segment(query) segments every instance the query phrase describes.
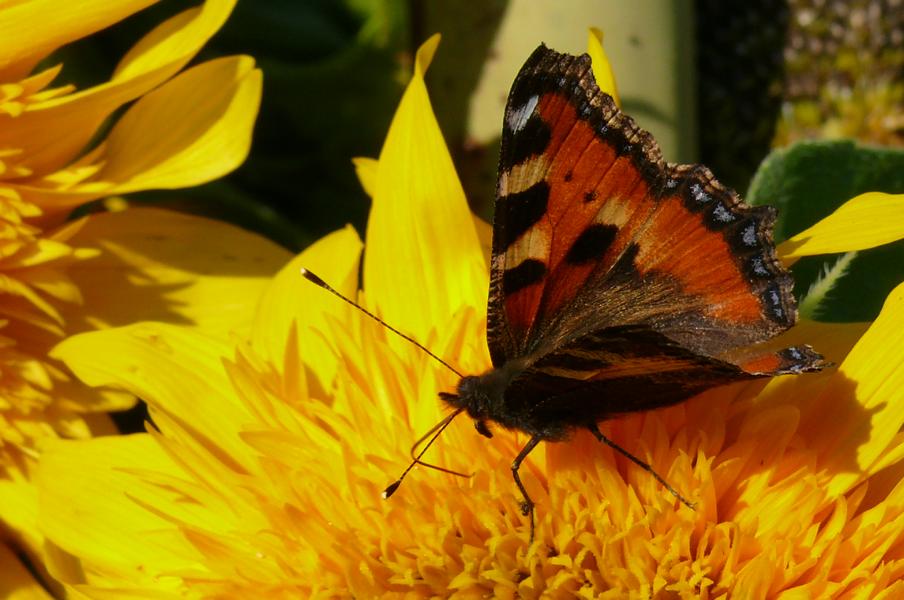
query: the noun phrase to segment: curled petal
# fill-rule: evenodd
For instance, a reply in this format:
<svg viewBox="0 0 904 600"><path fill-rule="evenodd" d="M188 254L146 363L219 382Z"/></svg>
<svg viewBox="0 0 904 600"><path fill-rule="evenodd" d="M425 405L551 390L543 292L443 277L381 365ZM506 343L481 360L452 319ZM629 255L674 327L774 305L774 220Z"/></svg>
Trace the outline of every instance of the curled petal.
<svg viewBox="0 0 904 600"><path fill-rule="evenodd" d="M0 146L19 149L29 171L40 174L50 173L63 167L80 154L105 120L119 107L142 96L170 78L187 64L207 41L221 26L231 11L235 0L208 0L203 6L180 13L162 24L148 35L128 54L111 81L79 92L29 105L24 113L14 118L5 118L0 121ZM43 7L46 12L69 12L57 2L55 8ZM78 21L81 17L68 13L68 17ZM32 31L27 25L23 31Z"/></svg>
<svg viewBox="0 0 904 600"><path fill-rule="evenodd" d="M830 215L809 228L780 244L777 249L780 258L787 265L793 264L800 257L867 249L889 243L904 238L904 194L889 194L878 192L870 192L859 195L842 205Z"/></svg>
<svg viewBox="0 0 904 600"><path fill-rule="evenodd" d="M61 2L54 0L34 0L27 2L18 2L4 7L0 16L0 80L9 81L25 77L39 61L61 46L105 28L153 3L157 0L86 0L75 3Z"/></svg>
<svg viewBox="0 0 904 600"><path fill-rule="evenodd" d="M139 100L114 127L104 144L66 172L47 179L42 187L19 187L23 196L42 206L48 211L68 209L95 198L153 188L169 189L200 184L222 176L237 167L247 156L261 92L261 74L250 57L232 57L206 62L185 72ZM91 171L91 176L82 181L61 185L61 179L80 170Z"/></svg>

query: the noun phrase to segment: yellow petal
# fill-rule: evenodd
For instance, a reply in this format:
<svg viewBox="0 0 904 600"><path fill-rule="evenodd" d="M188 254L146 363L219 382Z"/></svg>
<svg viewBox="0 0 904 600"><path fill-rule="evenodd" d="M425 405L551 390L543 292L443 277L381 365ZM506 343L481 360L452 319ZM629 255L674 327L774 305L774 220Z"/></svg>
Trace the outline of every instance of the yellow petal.
<svg viewBox="0 0 904 600"><path fill-rule="evenodd" d="M490 262L492 253L492 243L493 229L492 225L484 221L479 217L475 215L474 218L474 223L475 227L483 254L485 264L490 266Z"/></svg>
<svg viewBox="0 0 904 600"><path fill-rule="evenodd" d="M63 361L85 383L92 386L108 386L127 391L147 401L153 409L176 415L179 421L190 425L202 439L209 440L234 460L244 457L250 460L248 447L239 438L239 430L252 419L245 406L236 395L223 367L223 361L233 356L233 346L219 339L205 335L194 329L159 323L146 322L128 326L80 334L70 337L55 347L50 356Z"/></svg>
<svg viewBox="0 0 904 600"><path fill-rule="evenodd" d="M273 279L262 296L256 312L252 336L254 346L275 364L281 364L293 323L297 326L298 340L302 358L315 371L324 387L332 381L338 360L334 350L327 342L328 337L327 315L333 316L345 323L350 306L302 277L300 267L307 268L349 298L355 299L357 291L359 264L362 244L354 228L350 225L319 240L286 265Z"/></svg>
<svg viewBox="0 0 904 600"><path fill-rule="evenodd" d="M32 551L39 551L42 538L36 527L36 491L30 479L31 462L23 459L22 470L15 469L12 465L4 465L4 478L0 480L0 518L8 531L14 531L24 547Z"/></svg>
<svg viewBox="0 0 904 600"><path fill-rule="evenodd" d="M51 600L52 596L47 593L12 550L6 544L0 544L0 586L0 597L9 600Z"/></svg>
<svg viewBox="0 0 904 600"><path fill-rule="evenodd" d="M352 160L357 176L365 192L371 197L375 194L377 175L379 162L375 159L364 157L357 157Z"/></svg>
<svg viewBox="0 0 904 600"><path fill-rule="evenodd" d="M159 446L149 435L139 435L97 438L83 441L56 441L49 443L42 454L36 481L39 491L39 517L42 529L56 545L86 561L132 572L134 578L160 576L164 570L186 567L185 553L190 556L192 551L173 525L136 502L135 498L159 498L161 503L189 507L192 503L179 501L176 491L160 488L143 478L132 475L128 470L162 471L185 477L184 472ZM48 568L59 576L65 566L51 563ZM134 539L147 540L150 535L155 543L135 544Z"/></svg>
<svg viewBox="0 0 904 600"><path fill-rule="evenodd" d="M70 333L97 327L123 325L141 320L155 320L197 326L213 333L250 330L254 308L273 275L291 258L291 254L266 239L223 222L154 208L133 208L114 213L101 213L84 218L57 232L55 236L73 246L94 248L102 251L97 257L74 264L68 270L69 275L84 297L83 305L63 307Z"/></svg>
<svg viewBox="0 0 904 600"><path fill-rule="evenodd" d="M888 466L881 460L904 423L904 347L904 283L890 293L878 318L850 352L819 401L824 409L824 418L819 431L827 468L834 474L828 487L830 495L844 493L865 477L875 472L878 466Z"/></svg>
<svg viewBox="0 0 904 600"><path fill-rule="evenodd" d="M814 225L780 244L777 249L780 258L786 265L791 264L801 257L866 249L889 243L904 238L904 194L889 194L877 192L868 192L860 195L848 201L827 217Z"/></svg>
<svg viewBox="0 0 904 600"><path fill-rule="evenodd" d="M50 210L62 210L105 195L120 194L153 188L166 189L193 186L215 179L231 171L244 161L250 147L251 136L261 94L261 74L250 57L232 57L202 63L141 98L112 129L104 145L91 157L101 167L88 181L56 189L19 188L24 196Z"/></svg>
<svg viewBox="0 0 904 600"><path fill-rule="evenodd" d="M205 42L222 27L234 8L237 0L206 0L202 5L178 14L157 26L130 49L118 64L113 76L113 80L128 79L140 76L170 61L180 62L183 67Z"/></svg>
<svg viewBox="0 0 904 600"><path fill-rule="evenodd" d="M488 277L474 225L464 194L431 107L423 77L439 41L438 34L425 42L417 53L414 75L405 92L393 120L380 156L372 207L368 223L364 271L364 288L368 298L388 322L417 337L424 338L433 327L443 327L461 306L485 306Z"/></svg>
<svg viewBox="0 0 904 600"><path fill-rule="evenodd" d="M79 92L32 105L19 117L0 119L0 147L18 148L27 159L26 167L38 174L50 173L70 163L96 134L99 127L116 109L155 88L178 72L219 28L230 13L234 0L209 0L202 6L179 14L162 24L138 44L147 60L139 62L141 69L120 69L112 81ZM44 7L49 12L59 11L68 18L76 18L56 2L54 8ZM30 25L23 30L27 32L32 30ZM134 50L127 55L134 56Z"/></svg>
<svg viewBox="0 0 904 600"><path fill-rule="evenodd" d="M11 81L25 77L39 61L61 46L105 28L135 12L152 4L157 0L87 0L71 3L54 0L32 0L28 2L17 2L4 7L0 13L0 81Z"/></svg>
<svg viewBox="0 0 904 600"><path fill-rule="evenodd" d="M620 97L619 97L615 79L610 63L602 45L603 39L603 33L599 28L591 27L589 31L588 42L588 53L591 57L594 76L599 87L602 91L612 96L617 106L621 107Z"/></svg>

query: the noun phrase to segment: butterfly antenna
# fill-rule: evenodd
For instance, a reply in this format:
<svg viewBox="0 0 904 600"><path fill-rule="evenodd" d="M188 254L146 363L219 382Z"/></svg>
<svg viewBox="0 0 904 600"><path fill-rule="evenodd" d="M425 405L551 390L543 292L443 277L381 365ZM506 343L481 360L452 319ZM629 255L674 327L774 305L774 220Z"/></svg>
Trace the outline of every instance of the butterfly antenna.
<svg viewBox="0 0 904 600"><path fill-rule="evenodd" d="M457 412L450 417L447 417L435 425L415 442L410 449L410 456L414 462L422 466L433 469L453 475L468 478L473 474L467 474L429 463L422 461L419 456L415 456L417 450L424 441L440 429L445 427L447 418L450 422Z"/></svg>
<svg viewBox="0 0 904 600"><path fill-rule="evenodd" d="M457 415L458 416L464 409L458 409L445 418L433 428L414 445L419 445L423 439L432 434L429 440L396 481L389 485L382 493L382 498L387 499L392 496L399 487L406 476L416 464L424 464L420 460L433 443ZM458 475L463 475L447 469L439 468L439 470Z"/></svg>
<svg viewBox="0 0 904 600"><path fill-rule="evenodd" d="M303 267L300 270L302 276L316 285L328 291L382 325L402 338L410 342L461 378L465 376L445 361L416 340L388 324L380 318L352 300L343 295L315 274Z"/></svg>

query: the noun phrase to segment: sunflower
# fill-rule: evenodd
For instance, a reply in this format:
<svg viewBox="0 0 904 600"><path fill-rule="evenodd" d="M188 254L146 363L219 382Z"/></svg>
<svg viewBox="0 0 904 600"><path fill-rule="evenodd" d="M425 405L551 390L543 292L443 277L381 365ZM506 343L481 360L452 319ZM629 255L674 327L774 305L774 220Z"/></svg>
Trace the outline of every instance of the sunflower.
<svg viewBox="0 0 904 600"><path fill-rule="evenodd" d="M66 222L73 209L91 201L149 188L178 188L206 182L235 169L246 157L260 95L261 75L250 56L236 56L205 62L181 71L229 16L233 1L211 1L177 15L152 30L123 57L109 81L86 89L52 84L64 67L44 60L59 47L104 28L147 6L150 2L16 2L0 7L0 294L0 545L0 590L7 575L15 581L14 554L40 555L44 540L36 525L36 496L32 481L39 444L48 437L81 438L114 430L105 412L129 407L135 399L121 392L89 389L72 377L62 364L48 355L51 347L74 332L151 318L223 331L246 323L249 298L257 299L262 285L287 258L275 245L220 223L153 209L133 209ZM252 249L224 270L223 259L236 244ZM189 257L184 249L189 240L197 240ZM227 306L223 301L225 289L234 291ZM119 118L111 120L120 108L129 105Z"/></svg>
<svg viewBox="0 0 904 600"><path fill-rule="evenodd" d="M277 275L260 298L251 335L229 339L167 324L150 322L72 336L53 353L91 386L119 388L147 399L154 425L146 434L45 443L39 467L39 520L49 542L48 571L78 597L357 597L450 595L494 597L753 597L895 597L904 591L904 486L897 483L904 466L904 368L904 285L895 290L873 324L803 324L788 335L812 343L840 366L822 373L719 388L668 409L626 416L603 424L604 432L699 501L696 511L682 506L641 469L582 432L567 443L542 445L525 462L521 474L539 508L536 540L531 543L509 467L525 436L503 431L486 441L463 418L453 422L429 456L430 462L474 475L468 479L421 469L387 502L378 493L404 468L411 440L443 418L437 392L452 390L457 378L422 352L298 276L306 266L467 373L481 373L491 366L486 346L487 225L471 216L429 103L423 77L439 41L436 36L423 45L378 161L360 160L356 166L374 201L367 231L362 291L356 289L362 242L351 228L337 231L311 246ZM902 237L902 197L868 193L780 247L786 263L804 255L868 247ZM838 235L839 221L856 213L861 223L856 234Z"/></svg>

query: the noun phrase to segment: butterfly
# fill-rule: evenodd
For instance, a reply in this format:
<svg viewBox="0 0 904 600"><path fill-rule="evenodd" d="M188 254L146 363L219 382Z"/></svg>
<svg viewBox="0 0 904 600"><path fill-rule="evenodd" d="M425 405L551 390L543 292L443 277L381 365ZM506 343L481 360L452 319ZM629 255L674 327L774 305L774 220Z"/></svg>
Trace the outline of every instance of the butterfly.
<svg viewBox="0 0 904 600"><path fill-rule="evenodd" d="M620 415L670 406L715 386L756 378L820 370L827 363L806 344L769 352L757 347L795 324L797 312L792 278L777 259L771 232L777 212L770 206L748 206L733 191L720 184L705 166L665 164L656 141L619 108L595 83L589 55L564 55L541 45L530 56L515 79L505 108L494 215L487 338L493 368L484 374L461 376L456 392L439 395L455 411L428 433L432 441L462 411L474 420L478 433L491 438L490 423L530 436L512 463L512 473L534 538L534 505L519 476L519 466L540 442L563 441L576 429L585 429L643 467L685 504L691 504L645 463L602 435L597 423ZM421 464L422 451L401 477L383 493L391 496L414 464Z"/></svg>

